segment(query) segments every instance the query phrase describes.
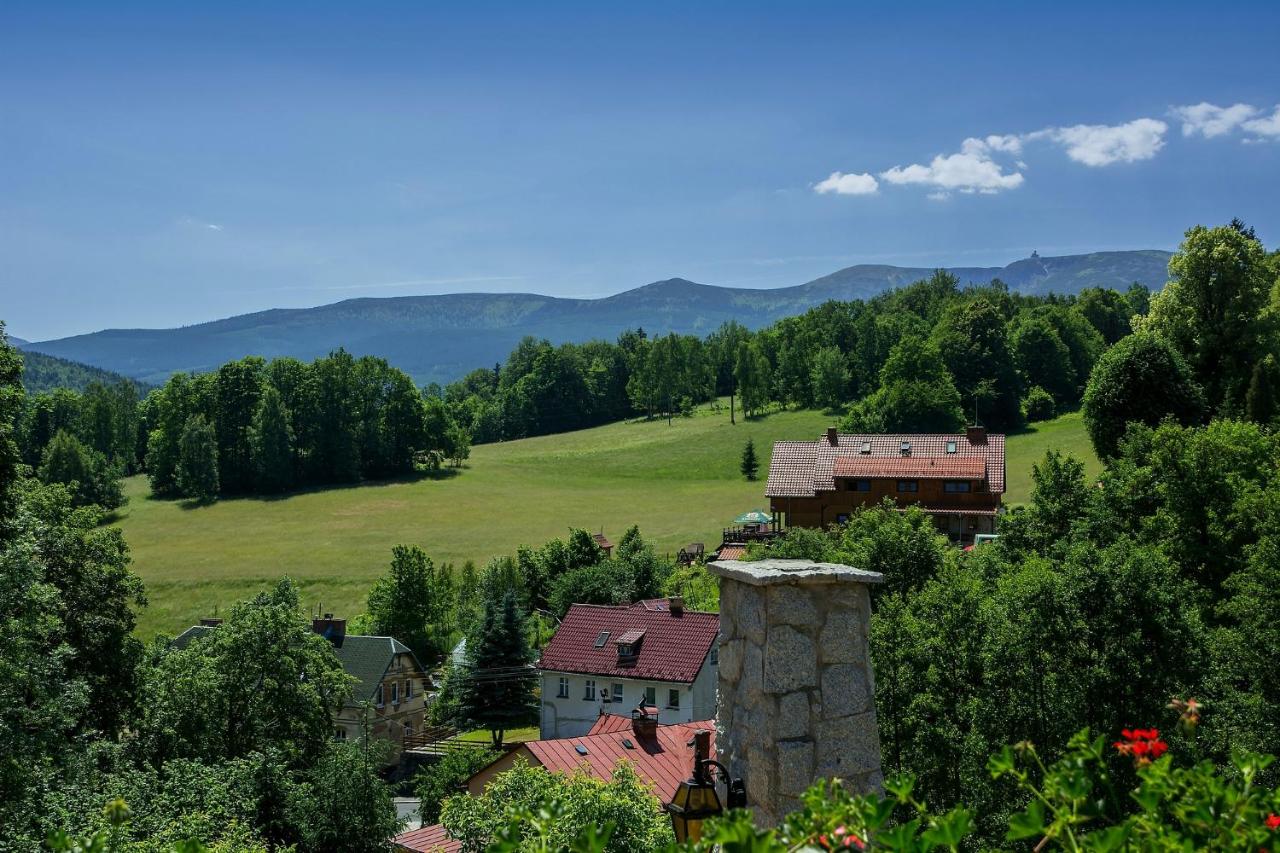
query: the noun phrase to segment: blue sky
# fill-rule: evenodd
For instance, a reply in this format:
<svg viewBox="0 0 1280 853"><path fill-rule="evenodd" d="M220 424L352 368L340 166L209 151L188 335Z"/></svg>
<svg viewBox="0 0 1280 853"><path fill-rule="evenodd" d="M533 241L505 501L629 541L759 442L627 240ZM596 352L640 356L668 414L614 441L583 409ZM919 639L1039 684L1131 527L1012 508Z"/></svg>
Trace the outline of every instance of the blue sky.
<svg viewBox="0 0 1280 853"><path fill-rule="evenodd" d="M484 290L599 296L675 275L715 284L766 288L796 284L854 263L1000 265L1026 255L1126 248L1173 248L1188 225L1244 218L1271 247L1280 240L1280 4L1016 4L725 3L565 4L269 4L8 4L0 10L0 313L12 334L37 340L104 328L180 325L271 307L309 306L354 297Z"/></svg>

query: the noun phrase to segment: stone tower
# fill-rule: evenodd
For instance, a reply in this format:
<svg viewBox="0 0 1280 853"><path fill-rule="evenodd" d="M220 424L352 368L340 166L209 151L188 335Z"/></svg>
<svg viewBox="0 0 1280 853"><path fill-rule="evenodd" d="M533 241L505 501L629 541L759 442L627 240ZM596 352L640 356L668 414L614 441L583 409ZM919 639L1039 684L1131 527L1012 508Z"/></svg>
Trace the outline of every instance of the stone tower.
<svg viewBox="0 0 1280 853"><path fill-rule="evenodd" d="M733 776L744 779L748 802L761 822L770 825L801 805L797 797L819 777L840 778L855 791L867 791L882 785L881 757L874 703L874 681L866 644L870 615L869 584L881 582L882 575L841 565L797 560L769 560L752 562L720 561L708 564L709 571L721 578L717 752Z"/></svg>

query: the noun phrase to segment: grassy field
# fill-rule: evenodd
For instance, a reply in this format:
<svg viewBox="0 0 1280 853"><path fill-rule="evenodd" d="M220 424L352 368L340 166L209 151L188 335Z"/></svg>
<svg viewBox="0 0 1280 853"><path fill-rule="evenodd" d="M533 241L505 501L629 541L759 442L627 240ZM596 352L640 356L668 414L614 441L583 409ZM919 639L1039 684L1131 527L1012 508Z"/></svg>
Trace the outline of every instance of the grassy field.
<svg viewBox="0 0 1280 853"><path fill-rule="evenodd" d="M737 471L741 449L749 436L760 452L762 480L773 440L817 438L833 418L807 411L775 413L754 422L730 425L725 415L704 412L674 422L622 423L579 432L476 447L466 468L452 476L309 492L278 499L238 499L190 509L185 503L151 499L143 477L125 483L129 501L117 520L131 548L135 569L146 584L151 605L140 615L139 633L176 632L287 575L300 584L306 605L351 617L362 610L370 583L385 570L393 544L417 543L439 562L477 562L566 534L571 526L601 531L615 540L634 523L666 553L692 540L717 545L721 528L744 510L765 506L762 481L746 482ZM1052 446L1083 456L1089 448L1078 415L1069 415L1008 439L1009 502L1026 500L1031 464Z"/></svg>

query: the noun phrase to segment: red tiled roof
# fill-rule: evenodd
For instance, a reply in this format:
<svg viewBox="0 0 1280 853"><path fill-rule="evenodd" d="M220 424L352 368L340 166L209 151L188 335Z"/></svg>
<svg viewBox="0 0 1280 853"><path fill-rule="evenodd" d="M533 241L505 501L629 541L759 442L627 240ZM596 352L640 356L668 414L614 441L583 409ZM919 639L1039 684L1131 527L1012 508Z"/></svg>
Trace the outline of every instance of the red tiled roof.
<svg viewBox="0 0 1280 853"><path fill-rule="evenodd" d="M613 729L614 723L609 722L610 731L572 738L528 742L520 747L548 771L571 773L579 768L585 768L594 776L601 779L610 778L618 762L625 759L631 762L639 776L654 787L654 796L664 803L670 801L679 783L688 778L692 770L693 748L690 744L692 733L700 728L712 732L711 751L715 754L715 720L657 726L652 737L639 737L631 730L629 718L619 718L627 723L626 729ZM586 756L577 751L578 745L586 749ZM624 740L630 742L634 748L626 748Z"/></svg>
<svg viewBox="0 0 1280 853"><path fill-rule="evenodd" d="M971 443L965 434L840 434L834 447L824 438L811 442L781 441L774 444L766 488L766 497L811 497L822 491L834 491L835 461L848 459L891 464L890 460L907 460L917 463L930 459L960 463L965 460L978 460L983 463L989 490L999 495L1005 490L1005 435L988 433L982 443ZM910 456L902 456L900 449L903 440L912 443ZM955 442L956 453L946 454L946 444ZM861 453L863 444L869 444L869 453Z"/></svg>
<svg viewBox="0 0 1280 853"><path fill-rule="evenodd" d="M739 560L746 554L747 548L743 545L726 545L721 548L717 555L717 560Z"/></svg>
<svg viewBox="0 0 1280 853"><path fill-rule="evenodd" d="M462 848L461 842L451 839L442 825L437 824L401 833L391 840L398 850L411 851L415 853L459 853Z"/></svg>
<svg viewBox="0 0 1280 853"><path fill-rule="evenodd" d="M626 632L617 638L615 642L618 644L633 644L642 639L645 635L644 629L635 629Z"/></svg>
<svg viewBox="0 0 1280 853"><path fill-rule="evenodd" d="M651 609L644 601L630 606L573 605L543 652L539 667L544 670L688 683L692 683L700 670L719 631L719 614L685 610L679 617L666 610ZM635 630L644 631L644 640L634 658L625 658L620 664L615 643L606 642L600 649L594 646L601 632L610 632L611 637L619 637Z"/></svg>
<svg viewBox="0 0 1280 853"><path fill-rule="evenodd" d="M917 479L986 479L986 460L979 457L912 457L880 458L866 456L852 457L838 457L833 460L833 477L905 477Z"/></svg>

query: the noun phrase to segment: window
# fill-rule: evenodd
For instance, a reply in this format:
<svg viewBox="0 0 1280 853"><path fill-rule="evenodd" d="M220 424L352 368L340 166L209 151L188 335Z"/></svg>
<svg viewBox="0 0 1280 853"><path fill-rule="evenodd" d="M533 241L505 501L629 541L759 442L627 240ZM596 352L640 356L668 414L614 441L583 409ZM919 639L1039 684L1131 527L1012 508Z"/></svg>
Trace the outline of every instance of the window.
<svg viewBox="0 0 1280 853"><path fill-rule="evenodd" d="M348 735L345 727L338 727L335 732L335 739L341 741L345 741Z"/></svg>
<svg viewBox="0 0 1280 853"><path fill-rule="evenodd" d="M853 487L853 491L864 492L869 492L871 489L871 481L868 479L859 479L854 482Z"/></svg>
<svg viewBox="0 0 1280 853"><path fill-rule="evenodd" d="M968 481L944 481L944 492L951 493L966 493L971 491L971 483Z"/></svg>
<svg viewBox="0 0 1280 853"><path fill-rule="evenodd" d="M656 706L656 688L651 686L644 689L644 704L647 706Z"/></svg>
<svg viewBox="0 0 1280 853"><path fill-rule="evenodd" d="M718 644L713 644L710 650L709 657L709 662L711 666L718 666Z"/></svg>
<svg viewBox="0 0 1280 853"><path fill-rule="evenodd" d="M906 440L900 442L900 453L903 455L909 455L912 449L910 441L904 441Z"/></svg>
<svg viewBox="0 0 1280 853"><path fill-rule="evenodd" d="M897 483L897 492L918 492L918 481L914 480L899 480Z"/></svg>
<svg viewBox="0 0 1280 853"><path fill-rule="evenodd" d="M589 701L595 701L597 697L596 690L596 683L594 679L586 679L585 683L584 700Z"/></svg>
<svg viewBox="0 0 1280 853"><path fill-rule="evenodd" d="M399 704L400 699L399 690L399 682L391 682L391 701L393 705Z"/></svg>
<svg viewBox="0 0 1280 853"><path fill-rule="evenodd" d="M380 708L384 706L385 703L384 698L384 690L383 685L379 684L376 689L375 694L375 705Z"/></svg>
<svg viewBox="0 0 1280 853"><path fill-rule="evenodd" d="M680 693L678 689L670 689L669 691L667 707L674 709L678 709L680 704Z"/></svg>
<svg viewBox="0 0 1280 853"><path fill-rule="evenodd" d="M624 701L624 688L622 683L614 683L612 686L612 702L619 703Z"/></svg>
<svg viewBox="0 0 1280 853"><path fill-rule="evenodd" d="M838 513L836 519L836 523L842 525L848 523L850 516L848 513Z"/></svg>
<svg viewBox="0 0 1280 853"><path fill-rule="evenodd" d="M618 656L622 658L626 658L635 656L634 646L630 644L618 644L617 648L618 650Z"/></svg>
<svg viewBox="0 0 1280 853"><path fill-rule="evenodd" d="M957 452L957 445L956 441L946 441L946 454L953 454Z"/></svg>
<svg viewBox="0 0 1280 853"><path fill-rule="evenodd" d="M861 444L860 451L861 454L871 454L871 441L865 441Z"/></svg>
<svg viewBox="0 0 1280 853"><path fill-rule="evenodd" d="M594 648L603 648L607 643L610 636L610 631L601 631L598 635L594 644Z"/></svg>
<svg viewBox="0 0 1280 853"><path fill-rule="evenodd" d="M411 679L406 679L404 683L404 698L407 700L411 698L413 694L413 683Z"/></svg>
<svg viewBox="0 0 1280 853"><path fill-rule="evenodd" d="M558 681L558 692L557 694L558 698L568 698L569 694L569 680L567 677L561 676Z"/></svg>
<svg viewBox="0 0 1280 853"><path fill-rule="evenodd" d="M404 736L407 738L412 738L414 731L412 723L404 723Z"/></svg>

